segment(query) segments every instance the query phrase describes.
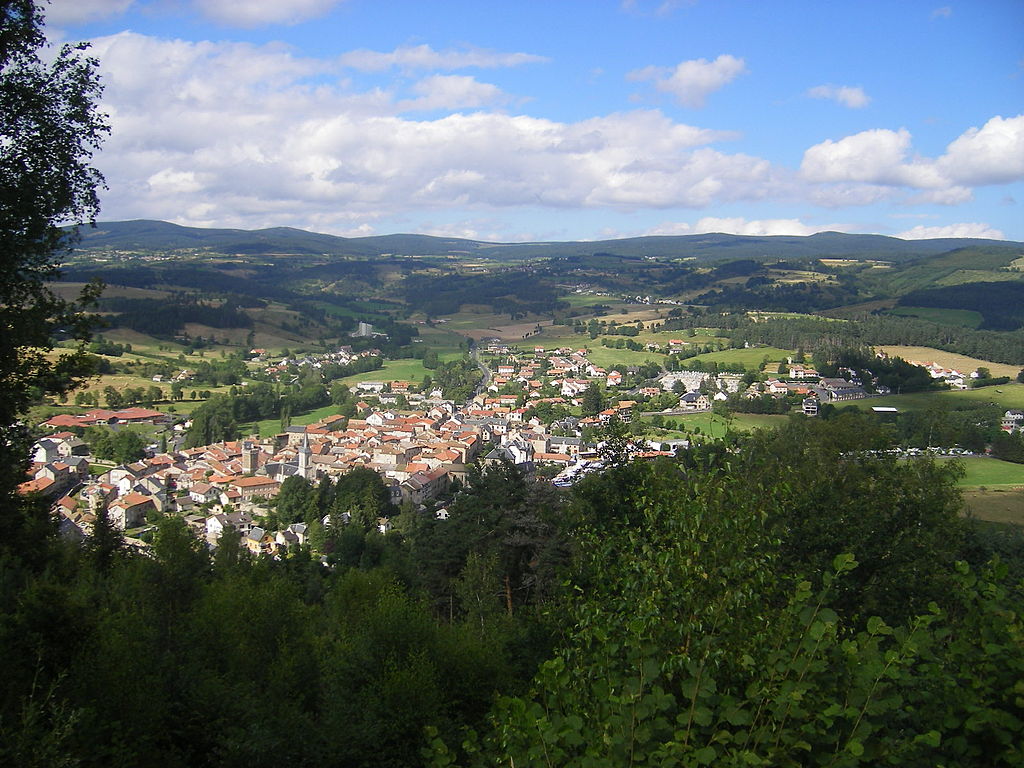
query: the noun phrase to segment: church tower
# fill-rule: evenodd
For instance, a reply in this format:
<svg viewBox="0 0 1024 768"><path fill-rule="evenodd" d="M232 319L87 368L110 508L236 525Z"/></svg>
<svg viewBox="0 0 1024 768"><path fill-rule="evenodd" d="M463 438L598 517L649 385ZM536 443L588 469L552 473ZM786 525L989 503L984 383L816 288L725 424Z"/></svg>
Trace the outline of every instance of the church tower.
<svg viewBox="0 0 1024 768"><path fill-rule="evenodd" d="M241 460L243 474L249 475L254 474L258 468L258 459L259 449L258 445L251 441L243 441Z"/></svg>
<svg viewBox="0 0 1024 768"><path fill-rule="evenodd" d="M298 451L298 474L307 480L311 480L312 469L311 462L312 451L309 445L308 434L304 434L302 443Z"/></svg>

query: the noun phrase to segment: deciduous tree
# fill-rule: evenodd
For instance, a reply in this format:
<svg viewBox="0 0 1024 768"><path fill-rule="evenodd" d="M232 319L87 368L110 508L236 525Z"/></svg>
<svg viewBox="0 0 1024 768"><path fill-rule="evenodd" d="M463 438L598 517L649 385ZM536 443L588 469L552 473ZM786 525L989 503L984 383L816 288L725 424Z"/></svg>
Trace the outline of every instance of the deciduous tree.
<svg viewBox="0 0 1024 768"><path fill-rule="evenodd" d="M88 163L108 128L96 105L100 90L95 61L84 54L84 46L64 45L50 62L45 60L42 10L33 0L8 0L0 5L0 526L5 532L4 543L17 546L19 507L15 492L26 462L26 433L18 418L34 398L45 392L65 392L87 371L84 344L89 336L90 323L81 312L82 303L62 300L46 284L54 278L71 238L62 225L94 221L99 205L96 191L103 177ZM62 354L55 362L48 355L57 334L79 340L79 349ZM87 304L98 293L94 287L80 297Z"/></svg>

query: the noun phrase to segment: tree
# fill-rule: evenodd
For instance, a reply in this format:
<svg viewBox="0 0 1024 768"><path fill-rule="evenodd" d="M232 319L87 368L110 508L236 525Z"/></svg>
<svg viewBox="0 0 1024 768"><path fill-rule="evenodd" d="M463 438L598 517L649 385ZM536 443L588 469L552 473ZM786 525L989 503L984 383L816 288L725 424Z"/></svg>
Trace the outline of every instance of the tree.
<svg viewBox="0 0 1024 768"><path fill-rule="evenodd" d="M128 464L145 457L145 443L139 434L128 429L122 429L113 436L111 443L111 458L119 464Z"/></svg>
<svg viewBox="0 0 1024 768"><path fill-rule="evenodd" d="M84 349L92 323L80 312L99 292L93 285L75 303L61 299L45 284L57 276L61 259L72 238L60 225L94 221L99 208L96 191L103 177L88 164L108 127L95 106L101 89L96 75L96 62L83 54L84 46L64 45L50 64L39 53L45 44L41 9L31 0L9 0L0 7L0 523L7 532L6 543L15 543L10 516L18 506L14 489L20 480L27 456L25 428L17 418L40 393L66 393L89 369ZM57 333L78 341L77 348L52 361L48 355Z"/></svg>
<svg viewBox="0 0 1024 768"><path fill-rule="evenodd" d="M1024 667L1019 641L1021 597L1008 587L1005 565L974 574L962 563L951 569L947 591L921 613L891 625L876 615L853 619L835 606L844 582L868 565L846 551L798 573L780 572L776 534L763 518L784 512L794 496L787 473L754 479L726 453L702 472L684 474L664 463L636 465L628 489L607 474L606 497L632 492L630 524L579 531L578 564L570 575L564 630L552 658L542 665L527 694L498 700L482 743L473 733L464 745L468 765L565 766L625 765L1019 765L1019 680ZM877 478L889 497L898 500L909 477L898 472ZM437 764L450 764L450 751L441 738L433 742ZM935 487L936 495L955 501L953 487Z"/></svg>
<svg viewBox="0 0 1024 768"><path fill-rule="evenodd" d="M599 413L604 407L604 397L598 385L592 382L582 394L580 398L580 404L582 415L587 416L593 416Z"/></svg>
<svg viewBox="0 0 1024 768"><path fill-rule="evenodd" d="M187 435L185 447L193 447L206 445L216 442L236 439L238 435L238 428L233 414L231 397L225 395L218 395L195 409L192 415L192 426Z"/></svg>
<svg viewBox="0 0 1024 768"><path fill-rule="evenodd" d="M112 385L108 385L103 389L104 397L104 401L108 409L117 409L121 407L124 399L121 393L116 390Z"/></svg>

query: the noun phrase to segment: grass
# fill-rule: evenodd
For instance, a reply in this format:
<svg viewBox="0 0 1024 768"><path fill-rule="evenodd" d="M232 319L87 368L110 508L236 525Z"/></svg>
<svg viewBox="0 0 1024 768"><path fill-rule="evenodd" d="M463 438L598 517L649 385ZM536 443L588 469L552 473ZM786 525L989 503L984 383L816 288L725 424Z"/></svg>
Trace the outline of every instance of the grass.
<svg viewBox="0 0 1024 768"><path fill-rule="evenodd" d="M1024 384L1010 383L1004 385L965 390L943 390L870 398L838 404L839 406L852 405L866 411L876 406L896 407L901 410L923 410L939 406L954 408L990 403L995 404L1004 409L1013 409L1024 408Z"/></svg>
<svg viewBox="0 0 1024 768"><path fill-rule="evenodd" d="M968 457L958 460L964 465L965 473L959 482L960 488L971 489L1017 489L1024 490L1024 464L1018 464L987 457ZM938 459L938 463L948 463L954 459Z"/></svg>
<svg viewBox="0 0 1024 768"><path fill-rule="evenodd" d="M989 489L966 490L963 495L965 512L978 519L994 523L1007 524L1024 527L1024 490Z"/></svg>
<svg viewBox="0 0 1024 768"><path fill-rule="evenodd" d="M665 359L664 355L646 351L636 351L624 349L613 349L590 343L588 346L590 351L586 357L590 362L599 367L608 368L617 364L630 365L638 365L649 362L653 362L663 366Z"/></svg>
<svg viewBox="0 0 1024 768"><path fill-rule="evenodd" d="M624 305L620 298L606 294L581 294L571 293L560 298L565 301L575 308L587 307L600 304L617 309Z"/></svg>
<svg viewBox="0 0 1024 768"><path fill-rule="evenodd" d="M1020 280L1019 275L1012 272L1006 272L990 270L966 269L956 270L951 274L936 281L936 285L941 286L958 285L976 282L999 282Z"/></svg>
<svg viewBox="0 0 1024 768"><path fill-rule="evenodd" d="M793 350L787 350L771 347L757 347L748 349L731 349L702 355L683 361L684 366L693 361L701 361L705 363L716 362L720 365L741 363L746 369L756 371L762 362L767 358L769 362L779 362L794 354Z"/></svg>
<svg viewBox="0 0 1024 768"><path fill-rule="evenodd" d="M400 360L387 360L381 369L358 374L339 380L351 387L357 383L365 381L408 381L420 383L425 376L433 373L424 367L421 360L413 359L404 359Z"/></svg>
<svg viewBox="0 0 1024 768"><path fill-rule="evenodd" d="M712 412L701 412L691 414L668 416L664 416L664 421L667 428L682 433L691 433L699 429L700 433L716 437L723 437L728 426L729 431L750 431L761 428L774 428L786 422L789 417L785 415L743 414L734 414L731 422ZM645 417L642 421L649 423L651 417Z"/></svg>

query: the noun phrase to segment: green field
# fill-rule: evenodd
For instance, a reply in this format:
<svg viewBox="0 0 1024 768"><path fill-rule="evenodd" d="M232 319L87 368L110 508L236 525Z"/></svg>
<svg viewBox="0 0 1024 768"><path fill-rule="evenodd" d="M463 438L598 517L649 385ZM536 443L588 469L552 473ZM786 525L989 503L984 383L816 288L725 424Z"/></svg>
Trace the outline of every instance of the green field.
<svg viewBox="0 0 1024 768"><path fill-rule="evenodd" d="M417 346L422 345L434 348L437 352L440 359L445 362L461 357L463 353L462 345L467 341L465 337L444 326L425 326L419 326L419 338L422 342L416 342Z"/></svg>
<svg viewBox="0 0 1024 768"><path fill-rule="evenodd" d="M958 326L977 329L983 321L982 315L978 312L970 310L900 306L885 313L903 317L914 317L940 324Z"/></svg>
<svg viewBox="0 0 1024 768"><path fill-rule="evenodd" d="M354 375L340 380L350 387L357 383L365 381L410 381L418 384L427 375L432 373L423 367L422 361L417 359L385 360L383 368Z"/></svg>
<svg viewBox="0 0 1024 768"><path fill-rule="evenodd" d="M701 434L709 435L715 437L724 437L727 428L731 431L750 431L761 428L774 428L786 422L789 417L785 415L741 414L733 414L731 420L725 418L712 412L702 412L693 414L677 415L664 415L666 427L682 433L689 433L699 429ZM649 423L651 417L644 417L643 422Z"/></svg>
<svg viewBox="0 0 1024 768"><path fill-rule="evenodd" d="M1024 489L1024 464L1018 464L986 457L969 457L957 460L964 465L965 474L958 484L963 488L999 488L1004 489L1020 488ZM936 460L940 463L947 463L955 460L943 458Z"/></svg>
<svg viewBox="0 0 1024 768"><path fill-rule="evenodd" d="M901 410L922 410L938 406L954 408L987 403L993 403L1004 409L1015 409L1024 408L1024 384L1011 383L1005 385L966 390L945 390L870 398L840 404L840 406L854 405L862 410L869 410L875 406L895 407Z"/></svg>
<svg viewBox="0 0 1024 768"><path fill-rule="evenodd" d="M716 362L721 365L740 363L750 370L756 371L766 357L770 363L783 361L795 353L791 350L787 350L771 347L757 347L748 349L732 349L700 355L694 358L684 361L684 365L692 361L701 361L705 363Z"/></svg>
<svg viewBox="0 0 1024 768"><path fill-rule="evenodd" d="M561 300L565 301L575 308L587 307L600 304L609 306L614 309L618 309L625 306L621 299L607 294L580 294L572 293L561 297Z"/></svg>
<svg viewBox="0 0 1024 768"><path fill-rule="evenodd" d="M593 364L607 369L617 364L628 365L638 365L648 362L653 362L663 366L665 359L664 355L646 351L635 351L624 349L616 349L604 347L591 342L587 345L590 350L586 358Z"/></svg>

